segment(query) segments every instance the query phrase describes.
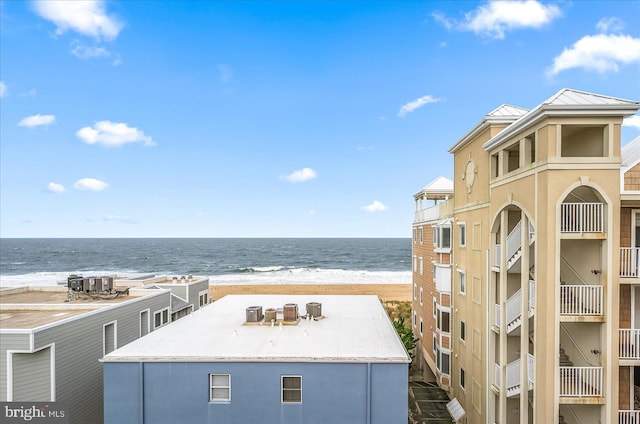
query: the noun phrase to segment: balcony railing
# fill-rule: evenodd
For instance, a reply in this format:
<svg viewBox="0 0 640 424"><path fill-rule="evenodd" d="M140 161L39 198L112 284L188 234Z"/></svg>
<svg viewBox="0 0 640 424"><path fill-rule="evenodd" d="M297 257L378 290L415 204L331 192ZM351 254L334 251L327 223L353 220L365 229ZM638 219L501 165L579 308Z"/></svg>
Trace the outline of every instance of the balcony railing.
<svg viewBox="0 0 640 424"><path fill-rule="evenodd" d="M439 205L436 205L429 208L419 210L415 211L414 222L433 221L439 219Z"/></svg>
<svg viewBox="0 0 640 424"><path fill-rule="evenodd" d="M494 254L495 252L494 261L494 266L496 267L500 267L501 255L501 246L500 244L496 244Z"/></svg>
<svg viewBox="0 0 640 424"><path fill-rule="evenodd" d="M603 288L599 285L560 285L560 315L603 315Z"/></svg>
<svg viewBox="0 0 640 424"><path fill-rule="evenodd" d="M636 248L620 248L620 277L632 278L636 278L640 277L639 270L640 248L634 247Z"/></svg>
<svg viewBox="0 0 640 424"><path fill-rule="evenodd" d="M561 208L561 232L570 233L580 233L584 232L593 233L600 233L604 231L604 203L562 203Z"/></svg>
<svg viewBox="0 0 640 424"><path fill-rule="evenodd" d="M619 417L618 424L640 424L640 410L619 410Z"/></svg>
<svg viewBox="0 0 640 424"><path fill-rule="evenodd" d="M603 370L602 367L560 367L560 396L575 397L602 397Z"/></svg>
<svg viewBox="0 0 640 424"><path fill-rule="evenodd" d="M501 377L500 379L501 372L500 365L498 364L494 364L494 382L495 386L500 387L501 387Z"/></svg>
<svg viewBox="0 0 640 424"><path fill-rule="evenodd" d="M500 327L500 312L501 310L500 305L496 304L494 304L494 325L498 327Z"/></svg>
<svg viewBox="0 0 640 424"><path fill-rule="evenodd" d="M515 394L521 385L520 369L521 359L517 359L506 366L506 390ZM527 354L527 365L528 383L527 389L532 386L535 380L535 363L534 356L530 354ZM500 366L495 363L495 374L496 384L499 388L500 380Z"/></svg>
<svg viewBox="0 0 640 424"><path fill-rule="evenodd" d="M619 329L619 359L640 360L640 329Z"/></svg>

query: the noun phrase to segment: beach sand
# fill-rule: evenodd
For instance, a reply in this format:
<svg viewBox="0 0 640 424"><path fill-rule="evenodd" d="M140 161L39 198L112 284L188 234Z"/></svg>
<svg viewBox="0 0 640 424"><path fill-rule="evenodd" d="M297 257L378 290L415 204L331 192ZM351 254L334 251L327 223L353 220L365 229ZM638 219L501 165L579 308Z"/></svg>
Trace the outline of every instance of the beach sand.
<svg viewBox="0 0 640 424"><path fill-rule="evenodd" d="M290 294L294 295L301 294L334 295L377 295L382 301L411 301L412 289L411 284L319 284L315 285L307 284L283 284L279 285L220 285L210 286L210 299L217 300L228 294Z"/></svg>

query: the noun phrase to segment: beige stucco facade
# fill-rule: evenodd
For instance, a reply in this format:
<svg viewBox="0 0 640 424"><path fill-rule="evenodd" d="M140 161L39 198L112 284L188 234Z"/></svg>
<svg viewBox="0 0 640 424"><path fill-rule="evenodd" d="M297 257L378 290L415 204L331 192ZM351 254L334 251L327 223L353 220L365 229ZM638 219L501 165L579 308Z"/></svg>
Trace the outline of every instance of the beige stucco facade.
<svg viewBox="0 0 640 424"><path fill-rule="evenodd" d="M447 391L463 405L468 423L576 423L631 422L640 418L633 401L635 365L640 365L640 331L635 331L635 285L638 281L638 259L635 208L640 209L639 174L637 164L624 169L620 141L622 118L634 114L640 106L637 102L564 89L531 111L504 105L494 110L449 150L454 156L452 212L429 223L436 229L448 221L451 228L450 334L448 375L442 376L442 367L433 370L440 382L448 379ZM437 341L425 340L424 331L419 346L428 354ZM423 279L414 279L418 291L434 283ZM431 314L423 308L415 316ZM425 223L415 219L414 227ZM421 255L429 256L422 246Z"/></svg>

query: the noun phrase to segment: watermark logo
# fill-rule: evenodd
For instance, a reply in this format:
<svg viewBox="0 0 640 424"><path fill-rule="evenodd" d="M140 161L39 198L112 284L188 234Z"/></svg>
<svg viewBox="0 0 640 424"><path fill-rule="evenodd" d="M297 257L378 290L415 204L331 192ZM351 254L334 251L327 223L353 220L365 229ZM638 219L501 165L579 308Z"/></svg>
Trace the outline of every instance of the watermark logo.
<svg viewBox="0 0 640 424"><path fill-rule="evenodd" d="M69 424L68 411L64 403L56 402L0 402L0 422L8 424L26 423L41 424Z"/></svg>

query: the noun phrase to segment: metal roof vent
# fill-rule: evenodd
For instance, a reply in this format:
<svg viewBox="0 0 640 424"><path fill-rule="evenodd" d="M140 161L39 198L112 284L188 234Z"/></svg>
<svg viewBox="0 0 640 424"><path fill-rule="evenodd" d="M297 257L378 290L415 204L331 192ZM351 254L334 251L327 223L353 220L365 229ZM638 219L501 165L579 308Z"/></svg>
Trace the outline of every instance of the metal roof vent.
<svg viewBox="0 0 640 424"><path fill-rule="evenodd" d="M298 305L294 303L288 303L283 306L284 317L284 321L287 322L292 322L297 320L298 318Z"/></svg>
<svg viewBox="0 0 640 424"><path fill-rule="evenodd" d="M318 318L322 316L322 304L318 302L310 302L306 304L306 309L307 315L308 315L312 318Z"/></svg>
<svg viewBox="0 0 640 424"><path fill-rule="evenodd" d="M260 322L263 318L262 310L262 306L250 306L246 308L246 322L249 323L256 323Z"/></svg>

